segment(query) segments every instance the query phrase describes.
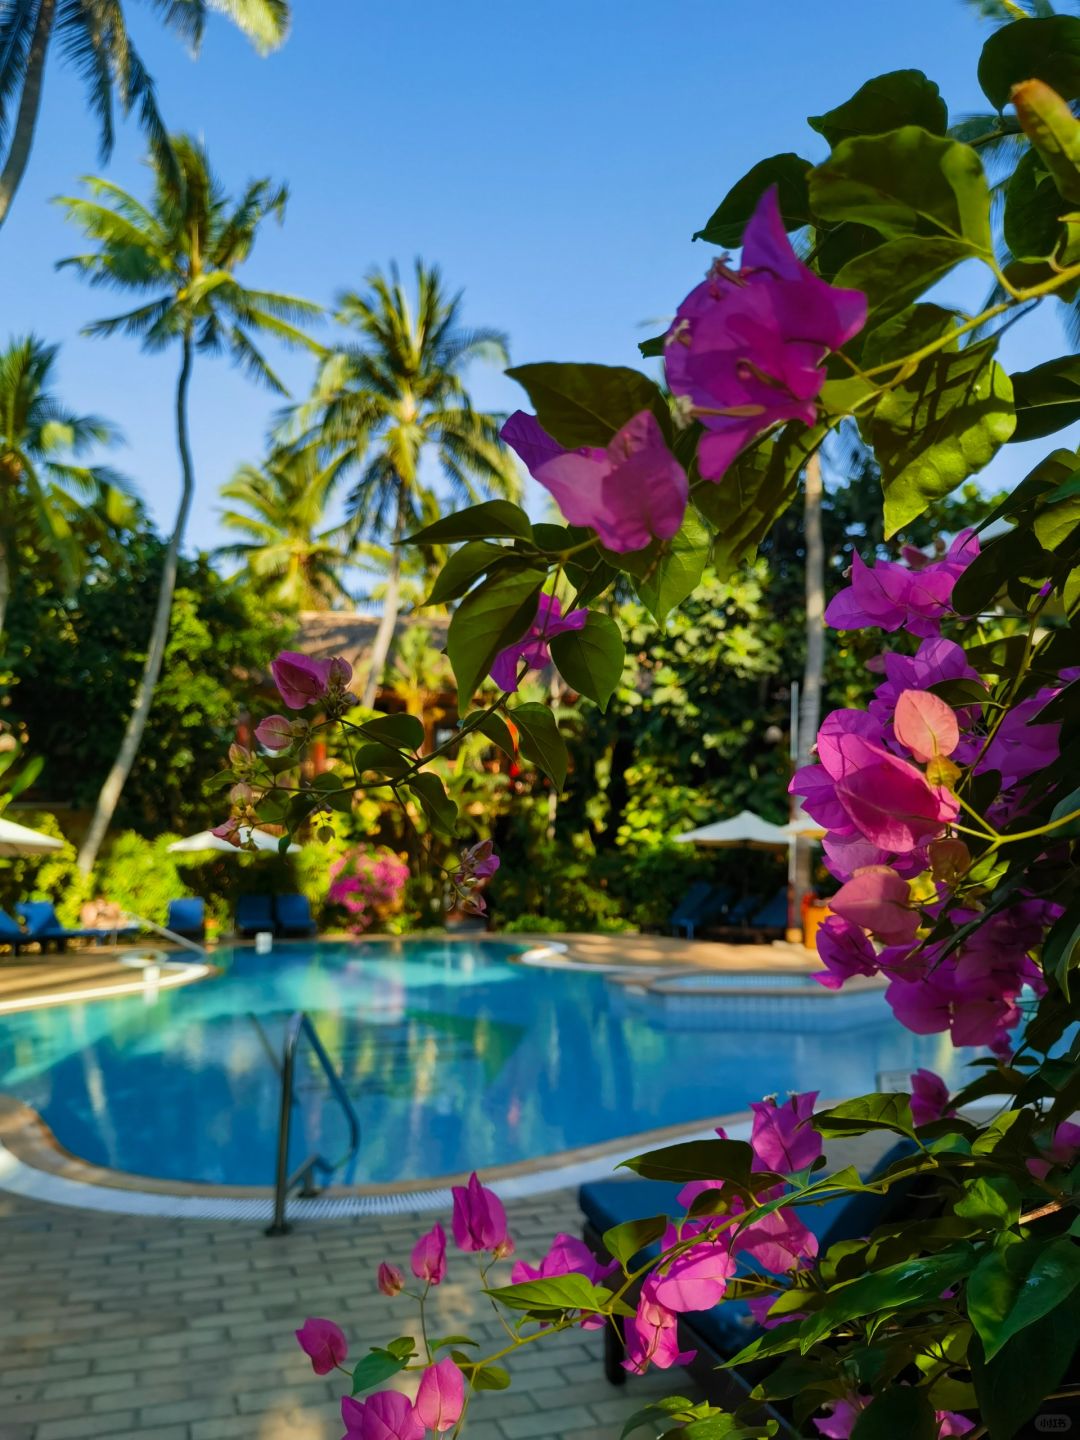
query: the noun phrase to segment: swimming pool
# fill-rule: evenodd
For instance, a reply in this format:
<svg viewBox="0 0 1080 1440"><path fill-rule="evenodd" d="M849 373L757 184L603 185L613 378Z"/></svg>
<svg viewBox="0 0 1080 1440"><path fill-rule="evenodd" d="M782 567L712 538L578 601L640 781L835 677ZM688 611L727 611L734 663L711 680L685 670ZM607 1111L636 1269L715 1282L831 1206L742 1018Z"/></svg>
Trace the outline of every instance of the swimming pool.
<svg viewBox="0 0 1080 1440"><path fill-rule="evenodd" d="M765 1093L811 1088L833 1098L871 1090L880 1071L905 1073L923 1064L956 1077L962 1062L942 1037L916 1037L898 1027L879 992L850 1010L850 1025L837 1032L838 1004L808 1005L796 1028L782 1030L766 998L726 1022L713 1004L701 1029L667 1028L646 1005L629 1005L603 974L513 964L514 947L489 939L279 944L269 956L246 949L217 953L226 974L147 999L135 995L0 1017L0 1090L36 1109L64 1147L84 1160L139 1175L212 1184L269 1186L273 1179L279 1081L266 1046L279 1050L286 1020L297 1009L308 1011L358 1110L363 1132L359 1162L345 1180L382 1183L435 1178L473 1167L496 1167L738 1110ZM293 1142L297 1159L315 1149L334 1156L345 1151L345 1124L308 1052L301 1051ZM823 1029L813 1013L827 1008L833 1020Z"/></svg>

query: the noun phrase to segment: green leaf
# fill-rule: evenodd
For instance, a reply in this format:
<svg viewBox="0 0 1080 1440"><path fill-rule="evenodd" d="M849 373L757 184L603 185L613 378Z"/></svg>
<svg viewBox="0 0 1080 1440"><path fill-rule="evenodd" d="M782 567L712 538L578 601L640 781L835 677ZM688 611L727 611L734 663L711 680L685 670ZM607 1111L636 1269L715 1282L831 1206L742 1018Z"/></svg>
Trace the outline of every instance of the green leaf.
<svg viewBox="0 0 1080 1440"><path fill-rule="evenodd" d="M558 671L572 689L594 701L604 710L620 681L625 661L625 648L619 627L608 615L590 611L583 629L565 631L553 637L549 643L550 653Z"/></svg>
<svg viewBox="0 0 1080 1440"><path fill-rule="evenodd" d="M955 1215L976 1222L984 1229L1008 1229L1018 1221L1021 1208L1021 1196L1015 1184L1008 1176L991 1175L964 1182L964 1195L954 1206Z"/></svg>
<svg viewBox="0 0 1080 1440"><path fill-rule="evenodd" d="M933 134L944 134L948 124L948 111L937 85L919 70L898 70L875 77L868 81L846 102L820 116L809 117L808 122L833 147L843 140L855 136L877 135L907 125L916 125Z"/></svg>
<svg viewBox="0 0 1080 1440"><path fill-rule="evenodd" d="M869 1406L861 1413L851 1432L851 1440L918 1440L937 1440L939 1428L934 1409L925 1389L906 1386L894 1385L873 1398Z"/></svg>
<svg viewBox="0 0 1080 1440"><path fill-rule="evenodd" d="M693 509L688 509L681 528L672 539L657 545L655 558L643 575L635 577L635 591L660 625L670 612L692 593L700 582L709 554L713 536Z"/></svg>
<svg viewBox="0 0 1080 1440"><path fill-rule="evenodd" d="M1026 371L1016 372L1011 376L1016 414L1016 428L1011 438L1017 442L1040 438L1080 420L1080 355L1065 355L1043 363Z"/></svg>
<svg viewBox="0 0 1080 1440"><path fill-rule="evenodd" d="M363 734L374 740L411 752L418 750L425 740L425 731L422 721L417 717L407 713L390 715L380 715L363 722L359 727Z"/></svg>
<svg viewBox="0 0 1080 1440"><path fill-rule="evenodd" d="M885 242L847 262L836 275L832 283L843 288L862 290L867 295L869 310L868 330L904 309L923 294L960 263L970 258L970 248L966 242L941 236L905 235Z"/></svg>
<svg viewBox="0 0 1080 1440"><path fill-rule="evenodd" d="M628 1221L607 1230L602 1237L605 1248L611 1256L625 1266L640 1251L661 1237L670 1222L665 1214L646 1219Z"/></svg>
<svg viewBox="0 0 1080 1440"><path fill-rule="evenodd" d="M1035 1237L994 1249L983 1258L970 1276L967 1287L967 1305L969 1316L983 1343L986 1358L989 1362L1012 1337L1068 1301L1080 1282L1080 1245L1066 1235L1048 1241Z"/></svg>
<svg viewBox="0 0 1080 1440"><path fill-rule="evenodd" d="M641 410L652 410L667 435L671 430L670 410L659 387L646 376L633 369L592 364L547 362L514 367L505 372L526 389L540 424L559 444L568 449L584 446L606 446L620 429Z"/></svg>
<svg viewBox="0 0 1080 1440"><path fill-rule="evenodd" d="M803 1322L800 1328L800 1348L804 1354L819 1340L852 1320L879 1316L883 1313L937 1298L966 1274L973 1264L974 1252L968 1247L931 1256L925 1256L872 1272L828 1293L820 1310Z"/></svg>
<svg viewBox="0 0 1080 1440"><path fill-rule="evenodd" d="M1011 437L1015 424L1010 378L993 357L993 341L954 351L941 351L923 360L905 383L885 392L870 418L870 439L881 470L885 502L885 532L887 537L922 514L934 500L945 497L990 461L1000 446Z"/></svg>
<svg viewBox="0 0 1080 1440"><path fill-rule="evenodd" d="M1041 79L1068 100L1080 98L1080 19L1059 15L1045 18L1019 20L994 32L984 45L978 66L979 83L990 102L1000 112L1006 105L1012 85L1028 79Z"/></svg>
<svg viewBox="0 0 1080 1440"><path fill-rule="evenodd" d="M1034 519L1033 528L1036 537L1045 550L1053 551L1059 548L1071 538L1080 524L1080 495L1058 503L1039 513Z"/></svg>
<svg viewBox="0 0 1080 1440"><path fill-rule="evenodd" d="M620 1440L625 1440L635 1431L649 1425L655 1431L655 1427L662 1416L685 1416L691 1413L695 1407L693 1402L681 1396L672 1396L659 1399L633 1414L624 1424L621 1434Z"/></svg>
<svg viewBox="0 0 1080 1440"><path fill-rule="evenodd" d="M412 762L394 746L377 741L371 741L360 746L354 751L354 757L357 777L368 771L394 776L405 773ZM329 779L340 787L341 776L329 775ZM322 780L322 776L316 777L316 781Z"/></svg>
<svg viewBox="0 0 1080 1440"><path fill-rule="evenodd" d="M473 1390L480 1391L500 1391L508 1388L511 1383L511 1376L503 1367L491 1364L467 1365L461 1366Z"/></svg>
<svg viewBox="0 0 1080 1440"><path fill-rule="evenodd" d="M568 764L567 749L551 710L546 705L529 702L518 705L508 712L508 716L520 732L520 747L522 754L546 774L559 792L564 787Z"/></svg>
<svg viewBox="0 0 1080 1440"><path fill-rule="evenodd" d="M746 1142L721 1139L708 1139L679 1143L626 1160L621 1164L644 1178L675 1181L683 1183L695 1180L725 1179L743 1188L749 1187L754 1152Z"/></svg>
<svg viewBox="0 0 1080 1440"><path fill-rule="evenodd" d="M403 1336L388 1342L385 1348L388 1352L407 1362L417 1354L416 1342L412 1336Z"/></svg>
<svg viewBox="0 0 1080 1440"><path fill-rule="evenodd" d="M1058 1389L1068 1370L1080 1341L1080 1307L1067 1303L1026 1328L1003 1346L991 1361L987 1363L979 1337L973 1337L968 1354L980 1416L988 1427L992 1440L1010 1440L1037 1411L1049 1417L1055 1413L1055 1404L1045 1398ZM1046 1434L1067 1434L1070 1427L1050 1424L1042 1431Z"/></svg>
<svg viewBox="0 0 1080 1440"><path fill-rule="evenodd" d="M477 724L476 729L501 749L512 759L517 759L517 750L512 736L501 716L495 712L490 711Z"/></svg>
<svg viewBox="0 0 1080 1440"><path fill-rule="evenodd" d="M810 195L813 212L828 221L853 220L872 227L889 239L914 234L940 236L966 242L972 254L992 257L989 187L976 151L962 143L933 135L910 124L882 135L842 140L827 161L810 173Z"/></svg>
<svg viewBox="0 0 1080 1440"><path fill-rule="evenodd" d="M539 593L546 576L545 571L527 570L522 572L492 576L462 600L452 616L447 633L447 650L457 681L460 700L467 702L475 693L499 651L521 638L536 617Z"/></svg>
<svg viewBox="0 0 1080 1440"><path fill-rule="evenodd" d="M476 539L501 538L530 540L532 532L528 516L519 506L504 500L492 500L446 516L403 540L402 544L449 544Z"/></svg>
<svg viewBox="0 0 1080 1440"><path fill-rule="evenodd" d="M813 1128L824 1137L865 1134L870 1131L884 1129L907 1136L914 1136L914 1131L909 1098L906 1094L885 1092L858 1097L814 1116L812 1122Z"/></svg>
<svg viewBox="0 0 1080 1440"><path fill-rule="evenodd" d="M1020 261L1031 262L1047 259L1055 253L1066 233L1061 217L1066 207L1040 155L1030 148L1021 158L1008 180L1003 225L1005 239L1011 253Z"/></svg>
<svg viewBox="0 0 1080 1440"><path fill-rule="evenodd" d="M480 1342L466 1335L458 1334L453 1334L440 1338L432 1339L430 1343L432 1351L449 1346L460 1346L467 1345L479 1349Z"/></svg>
<svg viewBox="0 0 1080 1440"><path fill-rule="evenodd" d="M1069 974L1076 964L1080 964L1080 897L1075 897L1054 924L1045 939L1042 952L1042 963L1045 973L1053 976L1066 998L1070 995Z"/></svg>
<svg viewBox="0 0 1080 1440"><path fill-rule="evenodd" d="M354 1366L352 1377L352 1386L351 1393L354 1395L379 1385L404 1370L408 1360L400 1358L388 1349L373 1349Z"/></svg>
<svg viewBox="0 0 1080 1440"><path fill-rule="evenodd" d="M762 195L772 186L776 185L781 215L786 230L794 230L811 223L807 177L812 163L789 151L761 160L729 190L704 227L692 236L727 249L740 246L746 224L753 213Z"/></svg>
<svg viewBox="0 0 1080 1440"><path fill-rule="evenodd" d="M450 798L443 783L435 774L425 771L420 771L404 782L416 798L432 826L446 835L455 836L458 818L457 805Z"/></svg>
<svg viewBox="0 0 1080 1440"><path fill-rule="evenodd" d="M610 1313L612 1294L609 1290L596 1286L583 1275L572 1272L564 1275L525 1281L514 1285L485 1290L496 1302L514 1310L539 1310L556 1311L579 1310L591 1313Z"/></svg>
<svg viewBox="0 0 1080 1440"><path fill-rule="evenodd" d="M479 578L497 566L509 564L526 565L530 563L512 549L483 540L474 540L466 543L450 555L436 579L430 593L422 603L424 606L444 603L459 598L469 590Z"/></svg>

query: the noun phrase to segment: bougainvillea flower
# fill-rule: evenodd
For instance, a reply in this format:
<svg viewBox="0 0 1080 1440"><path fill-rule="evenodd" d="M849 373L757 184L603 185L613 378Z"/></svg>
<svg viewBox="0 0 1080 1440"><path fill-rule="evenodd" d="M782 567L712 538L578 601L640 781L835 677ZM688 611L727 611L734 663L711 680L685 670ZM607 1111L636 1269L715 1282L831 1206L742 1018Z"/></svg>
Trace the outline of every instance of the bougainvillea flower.
<svg viewBox="0 0 1080 1440"><path fill-rule="evenodd" d="M494 1251L504 1247L508 1240L507 1222L504 1207L496 1195L480 1183L477 1174L473 1171L466 1187L452 1187L453 1203L452 1231L456 1245L463 1251Z"/></svg>
<svg viewBox="0 0 1080 1440"><path fill-rule="evenodd" d="M916 563L906 565L891 561L877 561L873 567L867 566L857 552L853 553L849 586L837 593L826 609L825 624L842 631L876 627L890 633L903 628L912 634L925 637L937 636L941 620L948 611L954 586L966 567L980 553L977 537L969 530L957 535L942 561L930 561L918 551L905 553L906 558Z"/></svg>
<svg viewBox="0 0 1080 1440"><path fill-rule="evenodd" d="M779 1209L771 1212L752 1222L733 1239L732 1246L733 1253L751 1258L755 1265L776 1274L783 1274L812 1261L818 1252L818 1239L791 1209Z"/></svg>
<svg viewBox="0 0 1080 1440"><path fill-rule="evenodd" d="M377 1287L380 1293L392 1298L400 1293L404 1284L404 1275L399 1267L388 1262L381 1262L378 1268L377 1275Z"/></svg>
<svg viewBox="0 0 1080 1440"><path fill-rule="evenodd" d="M626 1357L622 1363L624 1368L632 1373L644 1374L650 1364L662 1369L689 1364L696 1356L696 1350L680 1351L678 1347L677 1316L657 1301L653 1293L654 1277L650 1275L643 1284L636 1315L625 1321Z"/></svg>
<svg viewBox="0 0 1080 1440"><path fill-rule="evenodd" d="M465 1385L463 1373L451 1358L447 1358L425 1369L416 1395L415 1413L426 1429L438 1433L452 1429L461 1417L465 1401Z"/></svg>
<svg viewBox="0 0 1080 1440"><path fill-rule="evenodd" d="M275 714L265 717L255 728L255 737L265 749L273 751L286 749L292 742L291 722L284 716Z"/></svg>
<svg viewBox="0 0 1080 1440"><path fill-rule="evenodd" d="M243 836L240 825L237 819L231 817L212 829L210 834L238 848L242 845Z"/></svg>
<svg viewBox="0 0 1080 1440"><path fill-rule="evenodd" d="M835 784L836 794L850 820L865 839L883 849L904 855L937 836L960 813L957 798L941 786L932 786L916 767L860 734L839 734L828 749L820 747L821 762Z"/></svg>
<svg viewBox="0 0 1080 1440"><path fill-rule="evenodd" d="M864 930L859 926L834 914L820 924L815 938L818 955L826 969L824 973L816 973L813 978L826 989L837 990L854 975L873 976L878 970L877 956L872 943Z"/></svg>
<svg viewBox="0 0 1080 1440"><path fill-rule="evenodd" d="M1059 692L1058 688L1044 687L1035 694L1010 708L995 733L977 767L979 772L997 770L1002 776L1002 788L1007 790L1020 781L1045 768L1059 757L1061 724L1053 722L1039 722L1037 717L1048 702Z"/></svg>
<svg viewBox="0 0 1080 1440"><path fill-rule="evenodd" d="M835 915L870 932L887 945L902 944L913 940L920 924L920 915L911 903L909 883L888 866L880 865L860 870L830 899L829 905Z"/></svg>
<svg viewBox="0 0 1080 1440"><path fill-rule="evenodd" d="M911 1092L911 1111L914 1124L919 1127L956 1112L949 1107L950 1091L944 1080L934 1072L921 1067L910 1076Z"/></svg>
<svg viewBox="0 0 1080 1440"><path fill-rule="evenodd" d="M671 453L655 415L644 409L623 426L605 448L587 447L564 451L543 429L536 418L519 411L510 416L501 430L502 439L520 456L535 479L553 496L568 523L594 529L604 546L621 554L645 548L654 539L667 540L674 536L682 524L688 500L688 482L684 470Z"/></svg>
<svg viewBox="0 0 1080 1440"><path fill-rule="evenodd" d="M806 1318L806 1312L784 1312L774 1316L769 1313L779 1296L774 1294L746 1297L746 1304L757 1325L763 1329L770 1330L784 1323L799 1321Z"/></svg>
<svg viewBox="0 0 1080 1440"><path fill-rule="evenodd" d="M832 1403L829 1408L830 1412L826 1419L813 1421L821 1435L829 1440L850 1440L857 1421L869 1403L869 1397L855 1396ZM975 1422L954 1412L946 1411L935 1411L937 1426L937 1440L946 1440L950 1437L959 1437L965 1435L974 1428Z"/></svg>
<svg viewBox="0 0 1080 1440"><path fill-rule="evenodd" d="M330 1320L321 1318L308 1318L300 1329L295 1332L296 1338L302 1349L311 1361L315 1375L327 1375L347 1358L348 1351L347 1339L340 1327Z"/></svg>
<svg viewBox="0 0 1080 1440"><path fill-rule="evenodd" d="M436 1223L433 1228L418 1240L411 1253L411 1269L416 1278L434 1285L441 1283L446 1273L446 1234L441 1224Z"/></svg>
<svg viewBox="0 0 1080 1440"><path fill-rule="evenodd" d="M1027 1160L1027 1169L1039 1179L1044 1179L1053 1167L1071 1167L1080 1155L1080 1126L1066 1120L1055 1128L1050 1144L1042 1149L1042 1158Z"/></svg>
<svg viewBox="0 0 1080 1440"><path fill-rule="evenodd" d="M941 968L916 980L893 979L887 988L885 997L895 1016L906 1028L918 1034L949 1032L955 1046L992 1045L1019 1022L1021 1014L1013 996L1004 996L988 987L980 988L958 986L950 975Z"/></svg>
<svg viewBox="0 0 1080 1440"><path fill-rule="evenodd" d="M749 1105L753 1115L751 1142L755 1156L755 1169L774 1171L779 1174L791 1174L804 1170L822 1154L822 1138L809 1124L819 1091L791 1095L783 1104L773 1097Z"/></svg>
<svg viewBox="0 0 1080 1440"><path fill-rule="evenodd" d="M319 660L298 652L283 651L270 663L271 674L284 702L292 709L301 709L310 704L325 699L331 691L344 692L351 681L353 672L350 664L341 657Z"/></svg>
<svg viewBox="0 0 1080 1440"><path fill-rule="evenodd" d="M927 763L936 756L948 757L954 752L959 742L959 726L955 712L938 696L929 691L911 689L902 691L897 699L893 722L895 734L900 743L921 763Z"/></svg>
<svg viewBox="0 0 1080 1440"><path fill-rule="evenodd" d="M570 610L564 617L558 597L543 593L539 598L537 614L526 635L520 640L498 653L490 671L491 677L501 690L511 692L517 690L520 678L521 664L525 662L527 669L542 669L550 663L549 639L568 630L578 630L584 627L589 612L585 609Z"/></svg>
<svg viewBox="0 0 1080 1440"><path fill-rule="evenodd" d="M395 1391L374 1392L364 1402L345 1395L341 1402L341 1414L346 1427L346 1434L343 1440L424 1440L426 1432L424 1424L405 1395Z"/></svg>
<svg viewBox="0 0 1080 1440"><path fill-rule="evenodd" d="M866 320L867 302L862 292L835 288L817 276L798 259L786 235L774 186L763 194L745 229L740 270L734 272L721 260L681 304L665 340L665 366L669 387L706 429L698 448L698 463L703 478L718 481L742 449L776 424L797 419L811 426L817 418L816 399L825 381L824 358L859 332Z"/></svg>
<svg viewBox="0 0 1080 1440"><path fill-rule="evenodd" d="M554 1277L574 1273L582 1274L595 1284L619 1268L617 1260L603 1266L584 1241L568 1234L561 1233L556 1235L547 1253L535 1267L524 1261L516 1262L511 1273L511 1282L515 1284L529 1280Z"/></svg>
<svg viewBox="0 0 1080 1440"><path fill-rule="evenodd" d="M678 1256L661 1272L655 1272L651 1277L651 1293L656 1302L667 1310L676 1313L692 1312L710 1309L722 1299L729 1279L735 1274L738 1265L732 1255L729 1235L715 1236L710 1233L707 1223L686 1222L677 1231L671 1226L661 1242L664 1250L700 1234L702 1240L686 1252Z"/></svg>

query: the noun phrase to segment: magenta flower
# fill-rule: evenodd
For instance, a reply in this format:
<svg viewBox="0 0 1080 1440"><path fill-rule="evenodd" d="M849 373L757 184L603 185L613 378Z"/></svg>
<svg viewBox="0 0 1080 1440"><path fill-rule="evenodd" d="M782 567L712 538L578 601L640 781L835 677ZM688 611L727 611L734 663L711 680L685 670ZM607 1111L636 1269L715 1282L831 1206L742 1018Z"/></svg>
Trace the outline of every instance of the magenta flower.
<svg viewBox="0 0 1080 1440"><path fill-rule="evenodd" d="M857 1420L867 1404L867 1399L863 1397L853 1397L849 1399L842 1399L830 1404L828 1418L814 1421L815 1426L821 1435L829 1440L849 1440Z"/></svg>
<svg viewBox="0 0 1080 1440"><path fill-rule="evenodd" d="M323 700L332 692L343 696L352 678L352 666L341 657L318 660L298 652L283 651L270 665L271 673L279 692L289 709L301 709L309 704Z"/></svg>
<svg viewBox="0 0 1080 1440"><path fill-rule="evenodd" d="M918 636L937 636L940 619L948 612L948 602L956 579L950 574L932 567L915 573L897 562L879 561L871 568L854 551L849 586L837 593L825 610L825 622L834 629L845 630L876 628L889 632L903 628Z"/></svg>
<svg viewBox="0 0 1080 1440"><path fill-rule="evenodd" d="M887 945L904 944L913 940L920 924L920 914L911 903L909 883L888 866L876 865L859 870L828 902L835 915L870 932Z"/></svg>
<svg viewBox="0 0 1080 1440"><path fill-rule="evenodd" d="M263 719L255 728L255 737L266 750L279 751L288 747L292 742L291 722L282 715L274 714Z"/></svg>
<svg viewBox="0 0 1080 1440"><path fill-rule="evenodd" d="M819 735L820 761L834 783L836 797L857 831L873 845L903 855L938 835L960 813L957 799L941 786L932 786L917 768L889 752L884 746L855 733L841 733L827 744ZM791 785L798 794L802 773L798 772Z"/></svg>
<svg viewBox="0 0 1080 1440"><path fill-rule="evenodd" d="M735 1274L737 1264L731 1253L729 1240L707 1239L673 1260L665 1271L654 1276L653 1293L656 1302L673 1312L680 1313L710 1309L722 1299L729 1279ZM667 1243L674 1244L677 1238L673 1234ZM685 1239L687 1228L684 1224L682 1233Z"/></svg>
<svg viewBox="0 0 1080 1440"><path fill-rule="evenodd" d="M557 597L544 593L539 596L537 615L525 637L498 653L490 671L491 677L501 690L512 692L518 689L521 663L525 662L527 669L542 669L551 662L548 640L568 630L581 630L584 626L589 612L585 609L572 610L563 616L560 602Z"/></svg>
<svg viewBox="0 0 1080 1440"><path fill-rule="evenodd" d="M805 1092L792 1095L781 1105L774 1096L750 1105L753 1115L751 1143L756 1158L755 1169L774 1171L779 1174L791 1174L804 1170L822 1154L822 1138L809 1124L819 1092Z"/></svg>
<svg viewBox="0 0 1080 1440"><path fill-rule="evenodd" d="M436 1223L433 1228L418 1240L411 1253L411 1268L415 1277L433 1285L439 1285L445 1276L446 1270L446 1237L442 1224Z"/></svg>
<svg viewBox="0 0 1080 1440"><path fill-rule="evenodd" d="M236 819L231 817L211 830L211 834L240 849L242 841L242 835L239 823Z"/></svg>
<svg viewBox="0 0 1080 1440"><path fill-rule="evenodd" d="M348 1353L348 1345L344 1333L336 1323L324 1318L308 1318L300 1329L295 1332L298 1343L311 1360L313 1370L316 1375L326 1375L345 1361Z"/></svg>
<svg viewBox="0 0 1080 1440"><path fill-rule="evenodd" d="M462 1251L504 1251L509 1239L505 1211L498 1197L480 1183L477 1174L473 1171L466 1187L452 1186L453 1204L452 1229L455 1243Z"/></svg>
<svg viewBox="0 0 1080 1440"><path fill-rule="evenodd" d="M582 1274L592 1282L597 1283L619 1268L617 1260L602 1266L587 1244L576 1237L560 1232L555 1237L547 1253L535 1267L521 1260L514 1264L511 1274L511 1283L516 1284L530 1280L555 1277L573 1273Z"/></svg>
<svg viewBox="0 0 1080 1440"><path fill-rule="evenodd" d="M382 1391L371 1394L365 1402L346 1396L341 1399L341 1413L347 1430L343 1440L424 1440L426 1432L424 1424L405 1395L395 1391Z"/></svg>
<svg viewBox="0 0 1080 1440"><path fill-rule="evenodd" d="M910 1076L912 1090L910 1107L914 1124L918 1127L955 1113L949 1106L949 1089L943 1079L934 1072L921 1067Z"/></svg>
<svg viewBox="0 0 1080 1440"><path fill-rule="evenodd" d="M584 447L566 452L542 428L536 418L519 411L510 416L500 432L503 439L520 456L535 479L553 496L569 524L595 529L602 543L613 552L624 553L645 548L653 539L668 540L680 529L688 501L688 481L683 468L669 451L657 418L644 409L623 426L605 448Z"/></svg>
<svg viewBox="0 0 1080 1440"><path fill-rule="evenodd" d="M662 1369L688 1364L696 1357L696 1351L680 1351L678 1345L677 1316L657 1301L654 1295L655 1276L649 1276L643 1284L636 1315L625 1321L626 1357L622 1363L624 1369L632 1373L644 1374L650 1364Z"/></svg>
<svg viewBox="0 0 1080 1440"><path fill-rule="evenodd" d="M1039 1179L1045 1179L1052 1168L1072 1166L1080 1153L1080 1127L1074 1123L1066 1121L1060 1123L1055 1129L1050 1144L1042 1150L1042 1158L1027 1160L1027 1169Z"/></svg>
<svg viewBox="0 0 1080 1440"><path fill-rule="evenodd" d="M451 1358L447 1358L426 1368L421 1379L415 1402L415 1414L427 1430L441 1433L453 1428L461 1417L465 1401L465 1385L463 1373Z"/></svg>
<svg viewBox="0 0 1080 1440"><path fill-rule="evenodd" d="M834 914L818 927L816 938L817 954L826 968L825 973L816 973L813 978L826 989L839 990L847 980L856 975L871 976L877 973L878 968L876 952L870 940L862 928Z"/></svg>
<svg viewBox="0 0 1080 1440"><path fill-rule="evenodd" d="M774 186L761 197L744 233L741 268L735 273L721 260L683 302L665 341L665 362L668 385L707 429L698 446L698 462L703 478L718 481L742 449L775 425L796 419L812 426L817 417L816 399L826 379L823 360L861 330L866 318L867 300L861 292L837 289L812 273L796 256L784 229Z"/></svg>
<svg viewBox="0 0 1080 1440"><path fill-rule="evenodd" d="M959 726L955 712L938 696L929 691L913 689L901 691L897 701L893 720L896 737L919 763L928 763L937 756L947 757L955 751L959 743Z"/></svg>
<svg viewBox="0 0 1080 1440"><path fill-rule="evenodd" d="M783 1274L812 1261L818 1253L818 1239L791 1209L779 1209L771 1212L754 1221L738 1234L732 1244L733 1254L748 1256L757 1266L776 1274Z"/></svg>
<svg viewBox="0 0 1080 1440"><path fill-rule="evenodd" d="M383 1295L392 1298L400 1293L404 1284L404 1275L400 1268L388 1262L383 1262L378 1266L377 1277L377 1288Z"/></svg>

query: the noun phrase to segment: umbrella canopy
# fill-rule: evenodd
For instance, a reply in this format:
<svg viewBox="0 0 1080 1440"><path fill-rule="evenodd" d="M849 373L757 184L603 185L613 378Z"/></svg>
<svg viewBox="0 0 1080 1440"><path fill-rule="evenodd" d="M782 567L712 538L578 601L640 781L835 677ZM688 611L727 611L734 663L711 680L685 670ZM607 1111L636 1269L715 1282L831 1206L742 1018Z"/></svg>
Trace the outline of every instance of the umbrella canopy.
<svg viewBox="0 0 1080 1440"><path fill-rule="evenodd" d="M59 839L45 835L0 817L0 856L16 856L48 853L62 849L64 842Z"/></svg>
<svg viewBox="0 0 1080 1440"><path fill-rule="evenodd" d="M826 832L820 824L807 815L801 804L796 807L796 811L788 825L783 827L791 839L820 840Z"/></svg>
<svg viewBox="0 0 1080 1440"><path fill-rule="evenodd" d="M206 830L173 843L167 847L169 852L183 854L210 851L237 855L246 852L214 834L211 830ZM279 838L257 828L252 830L241 830L241 836L246 843L252 840L257 851L278 853ZM292 843L288 848L288 854L299 853L300 847Z"/></svg>
<svg viewBox="0 0 1080 1440"><path fill-rule="evenodd" d="M793 838L787 828L775 825L752 812L744 810L734 817L704 826L675 837L677 843L682 843L718 847L779 848L787 849Z"/></svg>

